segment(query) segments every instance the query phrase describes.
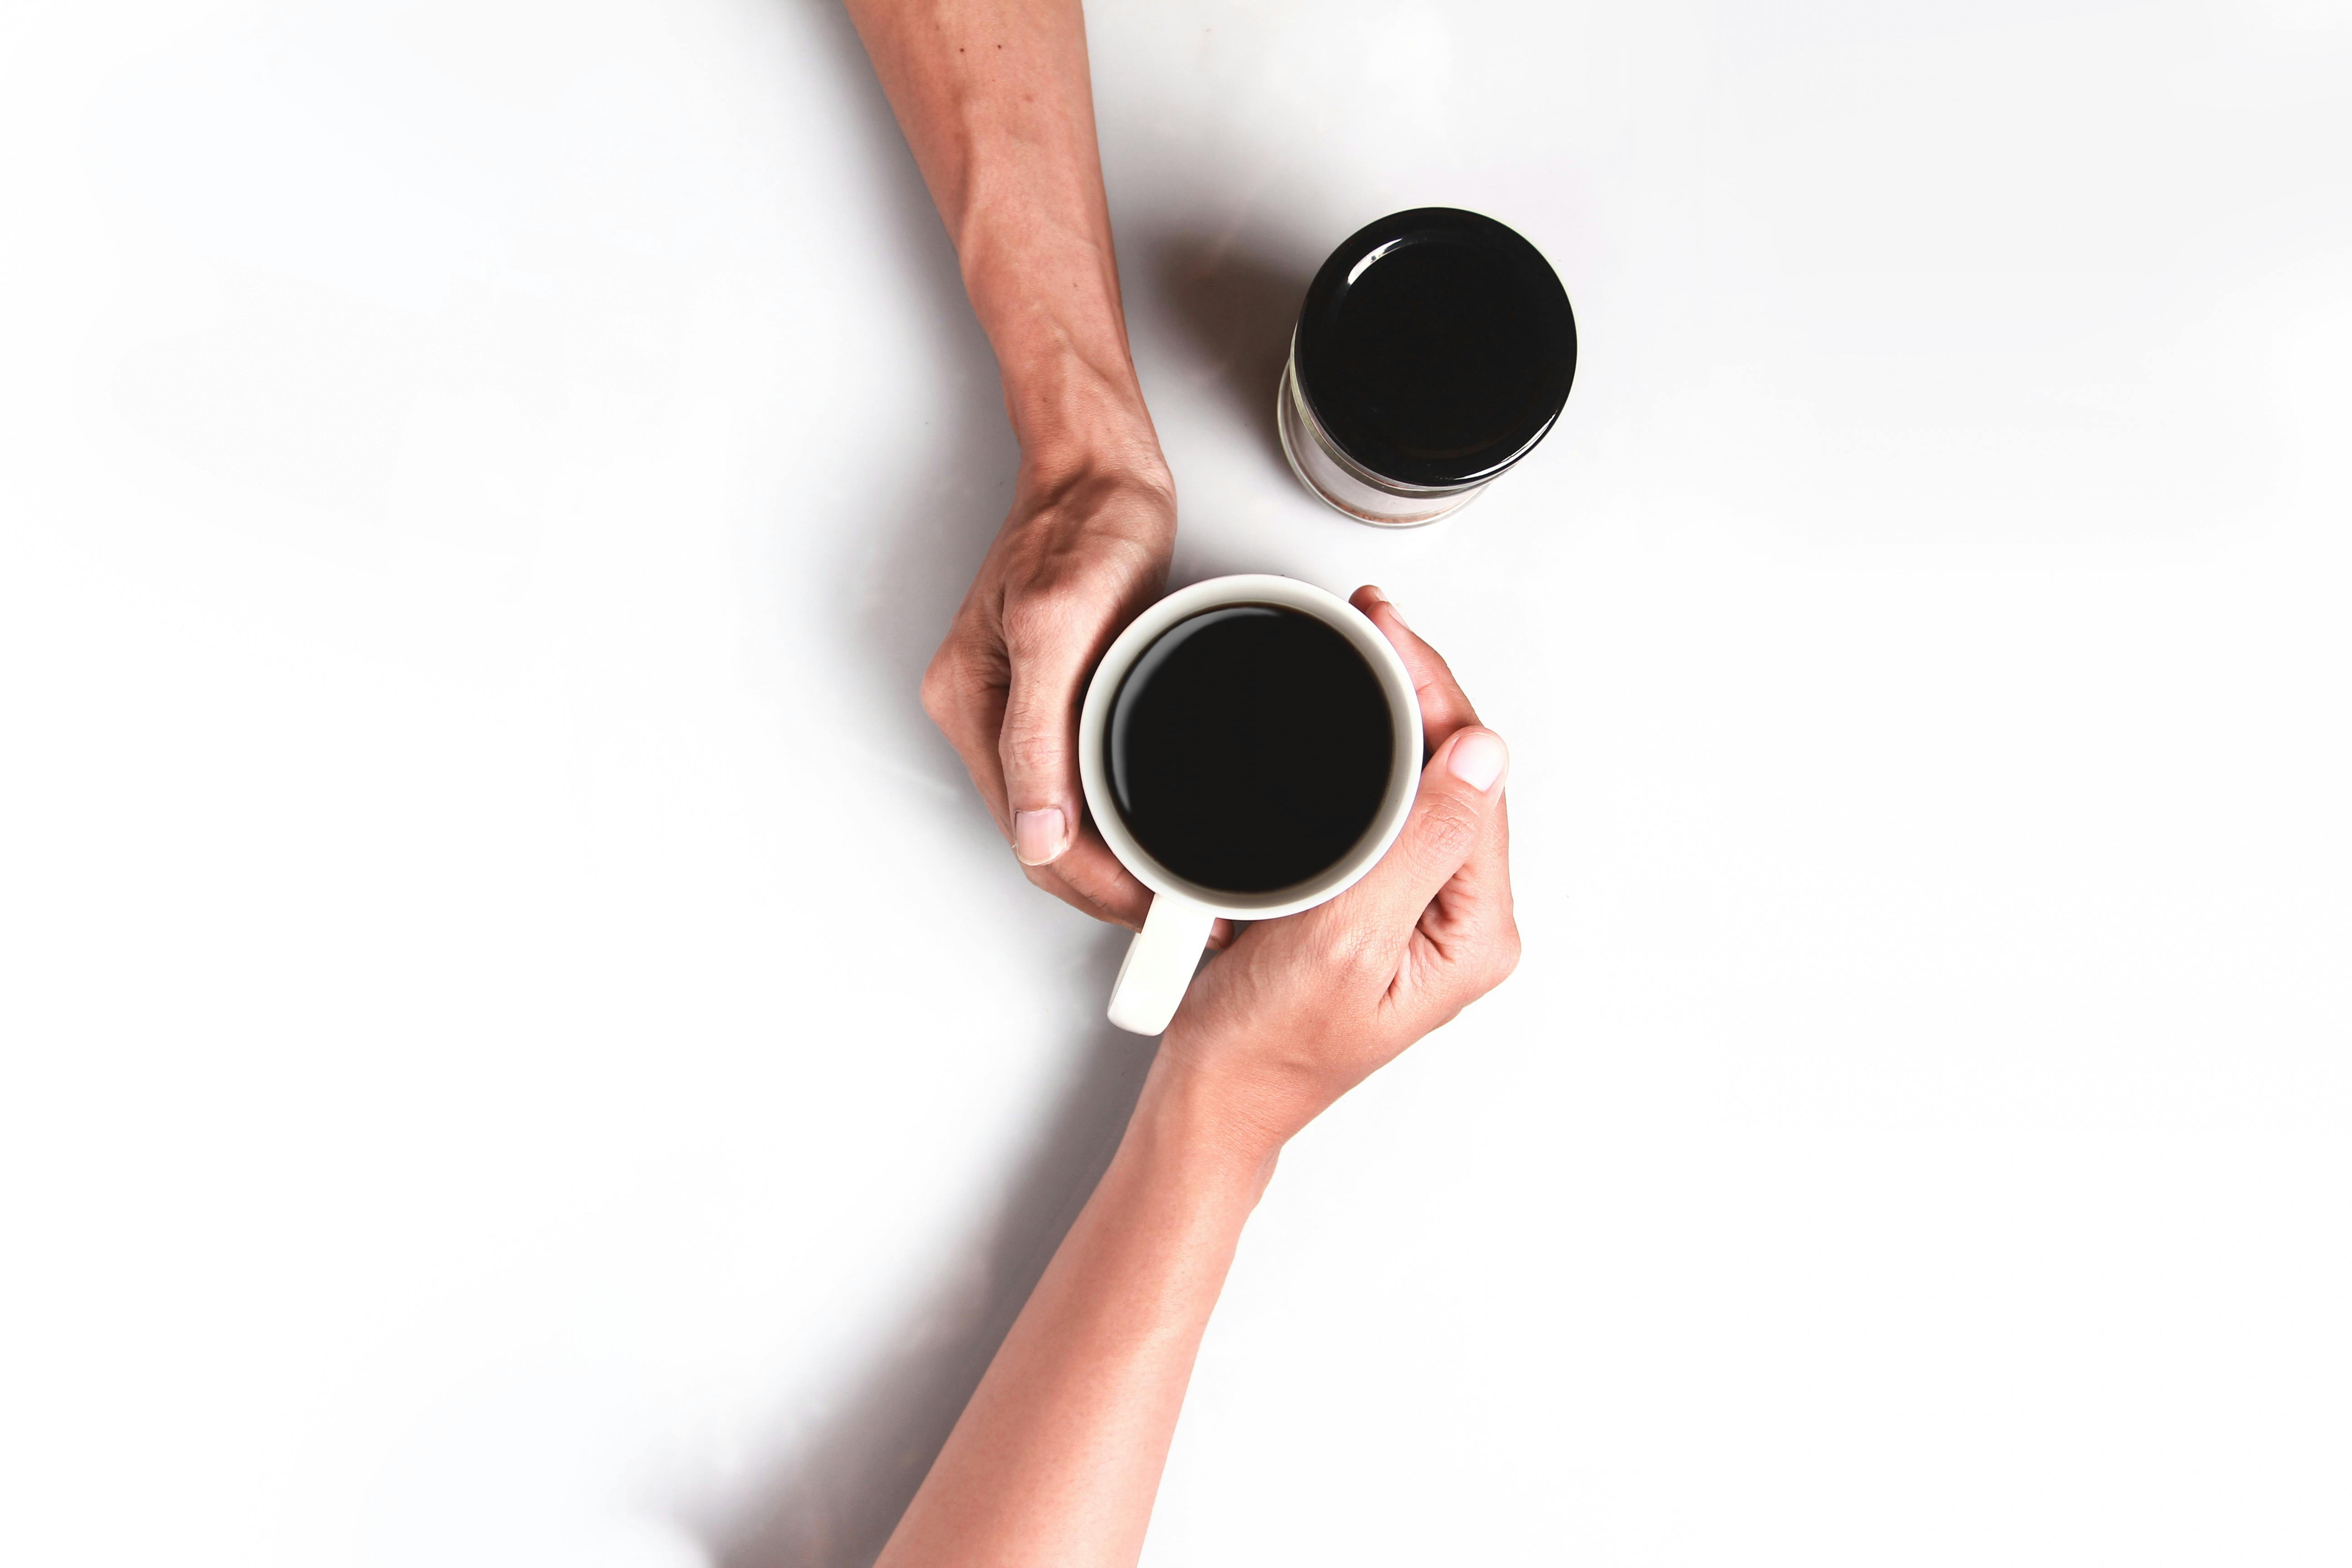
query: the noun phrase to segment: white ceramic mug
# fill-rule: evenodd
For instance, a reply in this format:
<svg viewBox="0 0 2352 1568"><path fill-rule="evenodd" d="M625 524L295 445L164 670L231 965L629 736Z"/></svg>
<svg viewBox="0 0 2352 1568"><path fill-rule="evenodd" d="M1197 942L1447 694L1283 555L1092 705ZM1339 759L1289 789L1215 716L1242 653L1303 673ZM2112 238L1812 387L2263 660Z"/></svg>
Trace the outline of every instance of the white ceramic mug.
<svg viewBox="0 0 2352 1568"><path fill-rule="evenodd" d="M1133 938L1114 987L1108 1016L1119 1028L1149 1036L1164 1032L1190 984L1216 919L1265 920L1305 910L1340 894L1375 864L1402 830L1414 799L1423 762L1423 733L1415 686L1400 656L1371 621L1341 598L1294 579L1266 574L1214 578L1175 592L1147 609L1110 646L1092 676L1082 708L1078 736L1083 787L1093 819L1114 855L1155 895L1142 931ZM1271 605L1316 616L1344 637L1371 668L1388 701L1394 743L1388 786L1372 822L1343 858L1307 881L1265 892L1238 893L1202 887L1177 875L1157 861L1136 839L1118 813L1105 755L1106 726L1121 683L1141 656L1174 626L1205 611L1234 605Z"/></svg>

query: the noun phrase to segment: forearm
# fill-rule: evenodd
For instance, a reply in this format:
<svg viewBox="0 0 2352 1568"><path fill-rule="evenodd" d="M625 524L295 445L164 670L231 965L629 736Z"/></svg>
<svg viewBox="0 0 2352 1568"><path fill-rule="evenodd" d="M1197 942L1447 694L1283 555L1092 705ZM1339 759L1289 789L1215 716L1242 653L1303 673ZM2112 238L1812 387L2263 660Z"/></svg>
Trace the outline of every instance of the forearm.
<svg viewBox="0 0 2352 1568"><path fill-rule="evenodd" d="M849 0L849 9L955 245L973 308L998 356L1013 425L1031 461L1049 460L1072 445L1105 445L1156 465L1160 458L1129 355L1096 136L1082 13L1077 0Z"/></svg>
<svg viewBox="0 0 2352 1568"><path fill-rule="evenodd" d="M1273 1169L1274 1150L1239 1135L1207 1086L1168 1062L1156 1064L1117 1155L1039 1282L877 1564L881 1568L1054 1563L1062 1568L1132 1563L1137 1558L1201 1336L1225 1279L1241 1229Z"/></svg>

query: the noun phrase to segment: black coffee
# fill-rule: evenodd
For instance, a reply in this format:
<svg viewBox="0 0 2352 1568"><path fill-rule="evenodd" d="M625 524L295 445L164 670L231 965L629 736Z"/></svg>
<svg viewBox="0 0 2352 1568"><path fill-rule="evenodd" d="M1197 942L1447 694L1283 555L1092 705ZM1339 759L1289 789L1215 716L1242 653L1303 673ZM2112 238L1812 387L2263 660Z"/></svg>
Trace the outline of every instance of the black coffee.
<svg viewBox="0 0 2352 1568"><path fill-rule="evenodd" d="M1346 857L1374 821L1388 786L1395 745L1390 707L1372 668L1341 634L1318 617L1285 608L1253 604L1222 607L1188 618L1163 634L1126 675L1115 697L1107 728L1105 760L1120 817L1144 848L1171 871L1202 887L1236 893L1267 892L1308 880Z"/></svg>

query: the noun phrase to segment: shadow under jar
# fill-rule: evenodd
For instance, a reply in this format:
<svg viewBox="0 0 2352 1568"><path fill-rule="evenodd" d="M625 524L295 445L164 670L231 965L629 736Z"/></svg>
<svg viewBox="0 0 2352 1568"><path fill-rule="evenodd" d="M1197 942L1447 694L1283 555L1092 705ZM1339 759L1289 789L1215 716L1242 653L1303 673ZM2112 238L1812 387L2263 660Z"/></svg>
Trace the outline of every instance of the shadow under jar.
<svg viewBox="0 0 2352 1568"><path fill-rule="evenodd" d="M1431 207L1393 214L1362 228L1330 255L1307 291L1280 386L1276 421L1285 453L1302 483L1330 506L1363 522L1415 527L1458 510L1531 450L1556 422L1569 395L1578 357L1576 330L1567 293L1543 255L1517 232L1492 218L1459 209Z"/></svg>

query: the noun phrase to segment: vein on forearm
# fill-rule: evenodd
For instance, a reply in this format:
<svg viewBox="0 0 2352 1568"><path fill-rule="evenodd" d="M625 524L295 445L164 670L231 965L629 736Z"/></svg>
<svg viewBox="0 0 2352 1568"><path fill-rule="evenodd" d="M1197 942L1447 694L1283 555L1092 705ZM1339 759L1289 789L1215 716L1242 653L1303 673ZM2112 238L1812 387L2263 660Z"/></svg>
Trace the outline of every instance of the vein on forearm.
<svg viewBox="0 0 2352 1568"><path fill-rule="evenodd" d="M1139 1547L1201 1337L1233 1258L1239 1234L1270 1173L1273 1156L1231 1147L1199 1098L1156 1067L1118 1153L1014 1324L882 1559L884 1568L1053 1563L1064 1568L1132 1563Z"/></svg>
<svg viewBox="0 0 2352 1568"><path fill-rule="evenodd" d="M969 294L1004 375L1009 414L1025 446L1035 433L1106 423L1146 423L1126 338L1116 262L1096 140L1082 16L1076 0L849 0L849 5L956 248Z"/></svg>

